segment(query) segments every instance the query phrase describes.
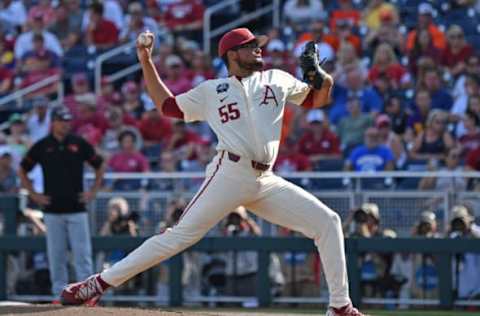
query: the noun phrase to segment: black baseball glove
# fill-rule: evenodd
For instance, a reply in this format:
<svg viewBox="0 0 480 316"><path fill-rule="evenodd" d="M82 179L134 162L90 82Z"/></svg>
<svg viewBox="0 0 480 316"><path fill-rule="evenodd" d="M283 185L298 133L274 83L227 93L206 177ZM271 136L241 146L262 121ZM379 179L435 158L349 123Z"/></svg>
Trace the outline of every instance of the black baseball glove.
<svg viewBox="0 0 480 316"><path fill-rule="evenodd" d="M321 65L324 63L325 59L320 63L315 43L311 41L306 44L303 52L300 57L300 66L303 72L303 80L314 87L316 90L321 88L326 75L326 72L322 69Z"/></svg>

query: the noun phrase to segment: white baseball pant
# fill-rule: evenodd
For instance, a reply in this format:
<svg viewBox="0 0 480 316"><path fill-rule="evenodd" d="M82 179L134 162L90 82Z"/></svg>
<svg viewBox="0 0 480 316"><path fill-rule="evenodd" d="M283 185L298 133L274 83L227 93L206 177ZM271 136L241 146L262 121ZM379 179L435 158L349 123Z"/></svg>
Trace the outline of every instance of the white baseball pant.
<svg viewBox="0 0 480 316"><path fill-rule="evenodd" d="M186 208L178 224L161 234L151 237L126 257L100 274L103 280L113 286L118 286L132 277L173 256L201 239L212 227L233 210L242 205L255 214L271 222L302 233L309 238L313 239L319 251L330 293L330 306L339 307L350 304L344 247L344 240L340 218L337 214L305 190L268 171L259 171L252 168L251 162L242 158L237 162L229 161L226 151L221 151L207 167L205 182Z"/></svg>

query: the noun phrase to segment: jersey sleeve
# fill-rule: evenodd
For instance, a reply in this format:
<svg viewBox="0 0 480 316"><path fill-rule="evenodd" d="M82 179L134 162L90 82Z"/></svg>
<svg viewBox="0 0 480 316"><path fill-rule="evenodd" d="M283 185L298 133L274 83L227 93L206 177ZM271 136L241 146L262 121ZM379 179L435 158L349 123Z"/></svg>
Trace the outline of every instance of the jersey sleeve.
<svg viewBox="0 0 480 316"><path fill-rule="evenodd" d="M21 167L27 172L31 171L36 164L41 162L41 147L42 149L41 143L37 142L31 147L23 158L21 162Z"/></svg>
<svg viewBox="0 0 480 316"><path fill-rule="evenodd" d="M93 146L85 140L82 138L80 142L83 158L89 164L95 169L96 169L100 168L103 162L103 158L97 154Z"/></svg>
<svg viewBox="0 0 480 316"><path fill-rule="evenodd" d="M203 83L185 93L176 96L175 100L178 106L184 115L184 119L186 122L201 121L205 120L205 108L206 96L205 91L206 85L207 84Z"/></svg>
<svg viewBox="0 0 480 316"><path fill-rule="evenodd" d="M293 103L301 106L309 94L311 90L308 84L299 80L290 74L286 72L281 71L283 77L283 81L286 86L287 84L287 102Z"/></svg>

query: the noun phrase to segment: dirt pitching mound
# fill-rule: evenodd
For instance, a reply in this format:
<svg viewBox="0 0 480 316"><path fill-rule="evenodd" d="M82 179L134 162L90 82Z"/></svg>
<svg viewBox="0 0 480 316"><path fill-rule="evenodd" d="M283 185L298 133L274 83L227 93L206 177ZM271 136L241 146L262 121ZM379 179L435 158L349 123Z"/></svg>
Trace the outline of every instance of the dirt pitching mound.
<svg viewBox="0 0 480 316"><path fill-rule="evenodd" d="M26 305L24 306L0 306L0 315L43 316L204 316L221 315L215 313L180 311L168 311L168 309L152 309L130 308L108 307L73 307L50 305Z"/></svg>

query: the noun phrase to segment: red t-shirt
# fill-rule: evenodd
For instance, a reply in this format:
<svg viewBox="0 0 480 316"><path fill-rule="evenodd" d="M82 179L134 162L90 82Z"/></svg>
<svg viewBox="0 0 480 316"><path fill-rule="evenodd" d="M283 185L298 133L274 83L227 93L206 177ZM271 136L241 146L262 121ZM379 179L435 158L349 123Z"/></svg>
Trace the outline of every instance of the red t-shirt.
<svg viewBox="0 0 480 316"><path fill-rule="evenodd" d="M385 74L389 79L393 79L398 83L396 84L400 84L403 77L406 73L406 71L404 67L399 64L393 64L389 66L388 66L386 70L382 72L379 68L379 67L375 65L371 68L369 72L368 77L371 83L374 83L377 78L382 74Z"/></svg>
<svg viewBox="0 0 480 316"><path fill-rule="evenodd" d="M2 81L8 79L10 80L13 79L13 72L5 67L0 67L0 81Z"/></svg>
<svg viewBox="0 0 480 316"><path fill-rule="evenodd" d="M466 165L477 171L480 171L480 147L468 153L466 160Z"/></svg>
<svg viewBox="0 0 480 316"><path fill-rule="evenodd" d="M311 165L308 157L300 153L290 153L292 154L279 155L276 161L274 168L275 171L283 172L304 171L311 170Z"/></svg>
<svg viewBox="0 0 480 316"><path fill-rule="evenodd" d="M114 23L108 20L102 19L93 32L93 41L95 45L112 44L116 44L118 41L118 30Z"/></svg>
<svg viewBox="0 0 480 316"><path fill-rule="evenodd" d="M196 143L197 144L206 144L207 142L202 139L199 135L191 131L187 130L183 136L183 137L179 139L173 144L173 149L177 149L188 144Z"/></svg>
<svg viewBox="0 0 480 316"><path fill-rule="evenodd" d="M204 8L201 2L197 0L185 0L181 1L178 1L167 5L165 11L164 20L168 28L174 28L179 25L189 24L196 21L203 19Z"/></svg>
<svg viewBox="0 0 480 316"><path fill-rule="evenodd" d="M475 133L477 134L470 134L462 135L459 140L460 143L464 149L464 153L468 153L480 147L480 133Z"/></svg>
<svg viewBox="0 0 480 316"><path fill-rule="evenodd" d="M138 152L129 153L127 152L119 152L114 154L109 161L109 166L113 171L118 172L143 172L148 171L149 167L148 161L142 153Z"/></svg>
<svg viewBox="0 0 480 316"><path fill-rule="evenodd" d="M166 143L171 136L172 132L172 126L171 121L160 117L161 118L150 119L152 118L144 118L140 121L139 125L139 129L144 140L149 141L153 141L161 143Z"/></svg>
<svg viewBox="0 0 480 316"><path fill-rule="evenodd" d="M453 53L448 45L445 48L442 52L441 57L441 61L442 65L449 67L453 67L454 66L458 63L462 61L466 61L469 57L473 55L474 51L471 45L468 44L462 48L458 53Z"/></svg>
<svg viewBox="0 0 480 316"><path fill-rule="evenodd" d="M312 132L308 131L300 138L299 143L299 152L305 155L326 154L340 154L340 149L338 137L332 132L324 129L321 139L316 140Z"/></svg>
<svg viewBox="0 0 480 316"><path fill-rule="evenodd" d="M176 80L174 80L164 79L163 81L165 85L169 88L173 95L178 95L184 93L188 91L192 88L192 84L190 80L188 78L182 77Z"/></svg>
<svg viewBox="0 0 480 316"><path fill-rule="evenodd" d="M86 125L91 125L98 129L102 134L102 136L109 127L109 124L104 115L103 115L99 113L95 113L92 117L84 118L80 116L75 117L73 121L73 131L77 131L82 127Z"/></svg>

